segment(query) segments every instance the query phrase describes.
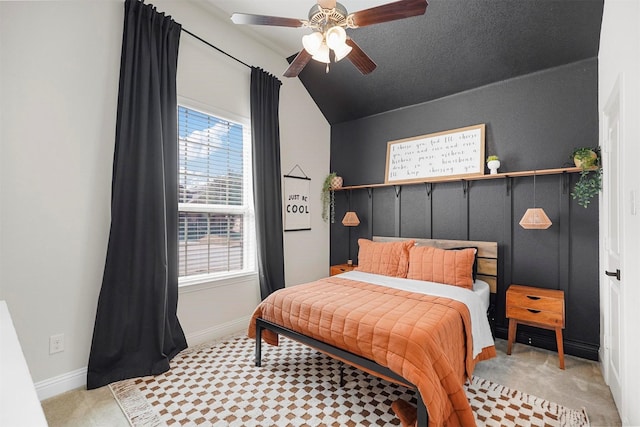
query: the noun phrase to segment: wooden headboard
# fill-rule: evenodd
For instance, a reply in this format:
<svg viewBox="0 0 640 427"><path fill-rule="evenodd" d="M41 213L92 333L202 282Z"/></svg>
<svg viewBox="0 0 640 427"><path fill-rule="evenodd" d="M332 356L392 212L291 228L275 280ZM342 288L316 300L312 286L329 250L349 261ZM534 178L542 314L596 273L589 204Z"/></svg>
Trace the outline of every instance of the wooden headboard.
<svg viewBox="0 0 640 427"><path fill-rule="evenodd" d="M498 246L497 242L434 239L414 238L395 237L373 236L373 241L380 242L391 242L409 240L415 240L417 246L430 246L443 249L466 247L472 247L477 248L477 278L488 283L490 287L491 293L496 293L497 287L498 253Z"/></svg>

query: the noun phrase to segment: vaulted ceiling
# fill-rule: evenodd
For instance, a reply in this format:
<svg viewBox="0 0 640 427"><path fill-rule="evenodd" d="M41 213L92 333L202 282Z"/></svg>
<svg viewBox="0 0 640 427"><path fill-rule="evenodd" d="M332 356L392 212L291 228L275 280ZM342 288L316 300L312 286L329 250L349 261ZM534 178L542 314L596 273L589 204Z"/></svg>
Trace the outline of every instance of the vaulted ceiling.
<svg viewBox="0 0 640 427"><path fill-rule="evenodd" d="M329 122L333 124L356 119L432 100L504 80L586 59L597 57L604 0L430 0L425 15L359 28L346 31L378 66L371 74L363 75L346 59L331 65L329 73L325 73L325 65L312 60L298 76ZM274 0L258 2L251 0L210 0L212 4L229 15L237 12L306 19L314 0ZM274 47L291 61L301 47L301 37L311 31L307 29L264 26L243 26L245 31L254 32L269 45ZM341 0L350 13L390 2L377 0Z"/></svg>

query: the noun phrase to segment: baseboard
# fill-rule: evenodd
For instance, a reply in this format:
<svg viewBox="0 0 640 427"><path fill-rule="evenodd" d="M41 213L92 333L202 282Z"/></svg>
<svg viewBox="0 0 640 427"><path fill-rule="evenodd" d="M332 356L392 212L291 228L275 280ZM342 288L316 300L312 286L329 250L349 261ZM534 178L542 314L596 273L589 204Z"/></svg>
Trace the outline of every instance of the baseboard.
<svg viewBox="0 0 640 427"><path fill-rule="evenodd" d="M251 316L248 316L238 319L196 332L188 334L186 336L189 347L207 342L221 339L247 331Z"/></svg>
<svg viewBox="0 0 640 427"><path fill-rule="evenodd" d="M555 335L545 335L538 333L538 329L528 328L524 327L518 329L516 337L516 342L526 344L553 351L557 351L557 347ZM586 359L595 361L599 361L599 345L563 339L564 353ZM508 339L508 329L503 326L495 326L495 334L497 338Z"/></svg>
<svg viewBox="0 0 640 427"><path fill-rule="evenodd" d="M87 366L79 369L66 373L38 382L34 384L38 398L41 401L78 388L86 387ZM239 319L189 334L185 335L190 346L191 346L232 336L246 331L250 320L252 316L248 316Z"/></svg>
<svg viewBox="0 0 640 427"><path fill-rule="evenodd" d="M68 391L82 387L86 387L87 367L84 367L79 369L66 373L38 382L34 384L37 395L40 401L50 398Z"/></svg>

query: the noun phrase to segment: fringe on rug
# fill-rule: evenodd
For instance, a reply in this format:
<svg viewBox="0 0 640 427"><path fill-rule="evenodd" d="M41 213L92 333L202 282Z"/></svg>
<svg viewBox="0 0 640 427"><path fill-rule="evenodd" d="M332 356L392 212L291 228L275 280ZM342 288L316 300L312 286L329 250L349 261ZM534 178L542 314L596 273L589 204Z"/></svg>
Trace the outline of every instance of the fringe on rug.
<svg viewBox="0 0 640 427"><path fill-rule="evenodd" d="M559 420L561 425L573 427L590 426L590 421L585 407L578 411L567 411L562 414ZM586 419L586 424L584 423Z"/></svg>
<svg viewBox="0 0 640 427"><path fill-rule="evenodd" d="M512 399L516 399L533 406L540 408L545 411L558 416L559 425L563 427L590 427L590 422L585 407L577 411L539 397L515 390L509 388L500 384L493 383L487 380L473 376L471 380L471 384L474 388L487 390L487 394L494 393L506 396Z"/></svg>
<svg viewBox="0 0 640 427"><path fill-rule="evenodd" d="M139 426L158 427L167 425L158 417L157 413L153 407L138 389L135 381L121 381L109 385L109 388L118 404L132 426Z"/></svg>

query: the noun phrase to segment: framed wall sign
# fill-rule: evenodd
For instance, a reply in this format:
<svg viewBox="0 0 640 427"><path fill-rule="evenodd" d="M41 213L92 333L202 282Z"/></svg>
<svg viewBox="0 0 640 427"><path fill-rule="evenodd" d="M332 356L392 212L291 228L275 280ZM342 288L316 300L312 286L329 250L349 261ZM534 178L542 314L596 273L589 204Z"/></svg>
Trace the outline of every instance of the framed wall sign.
<svg viewBox="0 0 640 427"><path fill-rule="evenodd" d="M385 183L396 183L419 182L442 177L457 177L484 175L485 123L477 125L388 142L387 149L385 177Z"/></svg>
<svg viewBox="0 0 640 427"><path fill-rule="evenodd" d="M283 212L284 210L284 231L311 230L311 222L309 197L310 185L310 178L306 177L300 177L288 175L284 175Z"/></svg>

